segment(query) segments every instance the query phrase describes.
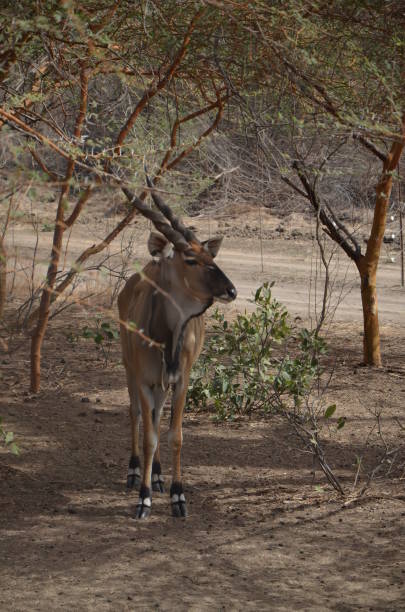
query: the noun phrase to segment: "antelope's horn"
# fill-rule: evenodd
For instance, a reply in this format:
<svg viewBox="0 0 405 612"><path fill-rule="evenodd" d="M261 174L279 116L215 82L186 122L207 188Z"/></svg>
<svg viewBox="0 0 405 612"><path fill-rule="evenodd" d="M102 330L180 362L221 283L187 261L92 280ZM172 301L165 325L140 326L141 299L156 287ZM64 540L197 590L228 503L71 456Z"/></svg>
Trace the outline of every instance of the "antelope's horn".
<svg viewBox="0 0 405 612"><path fill-rule="evenodd" d="M130 202L142 215L151 220L156 229L160 232L176 247L183 252L189 248L189 244L181 233L169 225L162 213L149 208L141 199L126 188L122 186L122 190Z"/></svg>
<svg viewBox="0 0 405 612"><path fill-rule="evenodd" d="M154 189L154 185L148 175L145 166L145 171L147 183L148 186L151 190L151 194L154 202L157 207L169 221L173 229L182 234L187 241L188 242L199 242L194 233L189 229L185 226L179 218L175 216L173 212L169 206L163 202L162 198L156 193Z"/></svg>

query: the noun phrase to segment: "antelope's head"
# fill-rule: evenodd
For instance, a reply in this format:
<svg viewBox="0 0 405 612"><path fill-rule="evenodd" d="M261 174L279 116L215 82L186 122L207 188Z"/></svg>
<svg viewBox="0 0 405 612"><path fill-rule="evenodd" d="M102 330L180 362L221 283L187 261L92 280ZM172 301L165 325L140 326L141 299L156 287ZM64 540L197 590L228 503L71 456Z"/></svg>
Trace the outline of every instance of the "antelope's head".
<svg viewBox="0 0 405 612"><path fill-rule="evenodd" d="M183 291L191 297L203 303L211 302L215 300L223 302L232 302L236 297L237 293L235 287L214 261L222 242L222 237L215 237L203 242L198 242L195 238L190 242L181 241L177 244L173 244L160 234L152 232L148 241L148 247L151 255L159 257L170 275L170 280L172 284Z"/></svg>
<svg viewBox="0 0 405 612"><path fill-rule="evenodd" d="M148 242L149 251L152 255L160 258L162 266L167 270L170 277L170 282L190 297L207 304L215 300L226 302L234 301L237 294L235 287L215 263L214 260L220 247L223 238L213 238L204 242L199 241L191 229L187 228L155 191L153 184L146 173L147 183L151 190L151 194L158 211L150 209L143 201L123 187L123 190L132 205L136 208L146 217L151 220L160 234L152 233Z"/></svg>

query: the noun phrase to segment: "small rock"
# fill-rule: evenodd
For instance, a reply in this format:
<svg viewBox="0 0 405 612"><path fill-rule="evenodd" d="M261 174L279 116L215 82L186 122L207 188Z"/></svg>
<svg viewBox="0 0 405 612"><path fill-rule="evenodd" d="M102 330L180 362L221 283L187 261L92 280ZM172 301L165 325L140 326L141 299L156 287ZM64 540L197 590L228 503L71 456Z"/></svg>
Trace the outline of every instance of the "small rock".
<svg viewBox="0 0 405 612"><path fill-rule="evenodd" d="M88 397L82 397L81 400L82 403L90 403L90 398Z"/></svg>

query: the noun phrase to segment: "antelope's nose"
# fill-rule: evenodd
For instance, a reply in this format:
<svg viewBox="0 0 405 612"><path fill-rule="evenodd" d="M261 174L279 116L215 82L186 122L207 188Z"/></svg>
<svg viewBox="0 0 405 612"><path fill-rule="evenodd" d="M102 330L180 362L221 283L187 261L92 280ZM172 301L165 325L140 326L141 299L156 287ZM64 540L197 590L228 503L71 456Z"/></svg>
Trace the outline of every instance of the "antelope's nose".
<svg viewBox="0 0 405 612"><path fill-rule="evenodd" d="M236 298L237 294L237 292L234 286L232 286L227 289L227 293L230 299L233 300Z"/></svg>

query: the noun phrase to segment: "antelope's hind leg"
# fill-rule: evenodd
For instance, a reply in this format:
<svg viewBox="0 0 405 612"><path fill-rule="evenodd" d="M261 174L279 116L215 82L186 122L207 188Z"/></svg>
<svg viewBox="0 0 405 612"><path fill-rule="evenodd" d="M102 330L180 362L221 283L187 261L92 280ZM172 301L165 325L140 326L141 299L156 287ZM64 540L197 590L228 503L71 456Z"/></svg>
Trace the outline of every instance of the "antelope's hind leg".
<svg viewBox="0 0 405 612"><path fill-rule="evenodd" d="M186 372L174 386L172 404L171 423L169 435L169 440L172 452L172 482L170 490L170 496L173 517L187 517L187 512L186 501L183 489L181 471L182 426L183 414L185 401L189 379L189 372Z"/></svg>
<svg viewBox="0 0 405 612"><path fill-rule="evenodd" d="M139 430L141 414L139 401L136 389L135 380L128 380L128 387L130 399L131 440L131 455L128 468L127 477L127 489L130 490L139 487L141 482L141 469L139 447Z"/></svg>
<svg viewBox="0 0 405 612"><path fill-rule="evenodd" d="M144 519L150 517L152 500L151 491L151 481L153 457L157 446L157 437L152 416L154 405L154 394L152 388L147 385L139 385L138 391L141 408L143 425L143 454L144 458L143 467L143 474L140 488L138 504L137 504L135 517L138 519Z"/></svg>

